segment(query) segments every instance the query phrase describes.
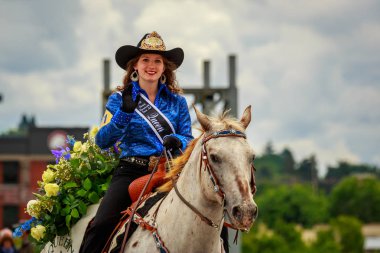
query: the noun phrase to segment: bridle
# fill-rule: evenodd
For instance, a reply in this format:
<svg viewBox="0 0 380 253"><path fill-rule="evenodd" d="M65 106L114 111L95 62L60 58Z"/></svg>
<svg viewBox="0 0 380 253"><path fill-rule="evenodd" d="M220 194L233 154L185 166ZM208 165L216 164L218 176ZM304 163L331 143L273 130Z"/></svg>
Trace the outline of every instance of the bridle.
<svg viewBox="0 0 380 253"><path fill-rule="evenodd" d="M202 167L202 161L204 164L204 170L207 170L210 179L213 185L213 189L222 199L223 206L225 203L225 194L214 171L214 170L210 164L207 152L206 145L205 145L209 140L221 137L235 137L242 138L246 139L246 135L242 132L234 129L224 130L214 132L208 135L203 137L202 142L201 154L200 163L200 171ZM214 222L205 216L190 203L180 194L177 187L175 182L173 182L175 191L178 196L184 204L185 204L194 212L207 224L215 228L219 228L220 221L218 224ZM256 187L254 173L255 170L253 164L251 167L251 181L250 183L252 195L256 192ZM228 226L234 228L229 223Z"/></svg>

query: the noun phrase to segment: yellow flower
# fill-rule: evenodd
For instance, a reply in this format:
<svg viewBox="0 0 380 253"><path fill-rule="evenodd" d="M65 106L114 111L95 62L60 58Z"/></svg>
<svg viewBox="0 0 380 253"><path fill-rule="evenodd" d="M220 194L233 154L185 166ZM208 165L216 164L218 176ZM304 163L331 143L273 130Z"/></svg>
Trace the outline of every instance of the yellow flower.
<svg viewBox="0 0 380 253"><path fill-rule="evenodd" d="M89 145L87 142L85 143L81 146L81 151L83 152L87 152Z"/></svg>
<svg viewBox="0 0 380 253"><path fill-rule="evenodd" d="M28 214L32 216L32 217L39 218L40 210L40 202L37 200L30 200L27 204L27 210L26 210Z"/></svg>
<svg viewBox="0 0 380 253"><path fill-rule="evenodd" d="M45 227L41 225L37 225L36 227L31 228L31 236L37 240L38 241L42 239L44 237L46 229Z"/></svg>
<svg viewBox="0 0 380 253"><path fill-rule="evenodd" d="M42 176L43 182L47 183L51 182L55 179L55 175L53 171L49 169L48 169L45 171L44 172Z"/></svg>
<svg viewBox="0 0 380 253"><path fill-rule="evenodd" d="M94 126L90 131L89 135L91 137L89 138L94 138L99 130L100 129L96 126Z"/></svg>
<svg viewBox="0 0 380 253"><path fill-rule="evenodd" d="M45 193L46 191L46 196L50 197L52 196L56 196L58 195L59 187L57 184L53 183L49 183L44 186Z"/></svg>
<svg viewBox="0 0 380 253"><path fill-rule="evenodd" d="M73 149L74 152L80 152L82 147L82 143L80 141L76 141L74 144Z"/></svg>

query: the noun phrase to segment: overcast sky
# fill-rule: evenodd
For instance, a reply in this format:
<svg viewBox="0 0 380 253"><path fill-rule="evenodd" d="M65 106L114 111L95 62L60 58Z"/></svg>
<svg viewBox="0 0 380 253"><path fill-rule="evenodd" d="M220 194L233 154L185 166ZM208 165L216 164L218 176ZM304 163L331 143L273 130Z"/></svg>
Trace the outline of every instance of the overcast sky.
<svg viewBox="0 0 380 253"><path fill-rule="evenodd" d="M380 0L321 0L317 1L301 0L226 0L222 1L204 0L195 1L169 0L146 1L112 0L51 1L47 0L0 0L0 93L3 97L0 107L0 132L17 127L22 114L35 115L37 126L90 126L98 123L101 116L102 62L104 58L111 58L112 87L120 85L123 74L114 61L114 53L121 46L127 44L136 45L144 33L156 31L162 36L168 49L181 46L185 52L185 62L177 72L180 85L187 88L202 87L202 61L208 58L211 62L211 87L226 87L228 83L227 74L227 58L229 54L237 54L237 83L239 91L239 115L247 105L253 105L253 120L248 130L249 139L257 153L261 154L266 143L272 141L277 152L286 147L290 148L298 162L315 153L322 175L328 165L335 165L339 160L380 165Z"/></svg>

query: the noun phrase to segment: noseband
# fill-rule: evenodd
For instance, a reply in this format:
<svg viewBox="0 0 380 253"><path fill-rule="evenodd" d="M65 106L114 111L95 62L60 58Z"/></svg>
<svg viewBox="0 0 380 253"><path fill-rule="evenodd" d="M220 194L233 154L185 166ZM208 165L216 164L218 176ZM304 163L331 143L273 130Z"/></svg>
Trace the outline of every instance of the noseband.
<svg viewBox="0 0 380 253"><path fill-rule="evenodd" d="M202 167L202 160L205 165L204 170L208 169L207 170L210 179L213 185L213 189L222 199L223 205L225 202L225 194L223 190L220 185L219 181L214 171L210 165L205 144L211 139L222 137L238 137L246 139L246 135L242 132L233 129L231 130L223 130L215 132L206 136L202 139L202 143L200 165L200 170ZM219 228L219 224L215 223L210 219L206 217L191 204L186 200L184 198L179 192L175 182L174 183L174 188L176 193L182 201L184 203L201 218L202 221L215 228ZM254 173L254 168L252 164L251 169L251 181L250 183L252 195L256 192L256 187Z"/></svg>

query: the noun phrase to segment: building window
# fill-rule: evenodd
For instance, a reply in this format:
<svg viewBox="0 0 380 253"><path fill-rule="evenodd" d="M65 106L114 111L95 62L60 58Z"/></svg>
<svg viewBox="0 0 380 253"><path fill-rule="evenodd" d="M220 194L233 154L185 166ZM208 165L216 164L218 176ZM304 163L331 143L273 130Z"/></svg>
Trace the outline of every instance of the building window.
<svg viewBox="0 0 380 253"><path fill-rule="evenodd" d="M19 210L18 206L8 205L4 205L3 208L3 223L4 227L7 227L11 229L13 225L19 222L19 218L18 215Z"/></svg>
<svg viewBox="0 0 380 253"><path fill-rule="evenodd" d="M11 161L7 162L3 162L3 183L6 184L17 184L19 181L19 162L15 161Z"/></svg>

